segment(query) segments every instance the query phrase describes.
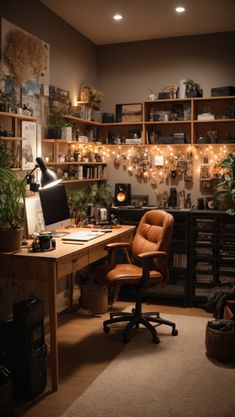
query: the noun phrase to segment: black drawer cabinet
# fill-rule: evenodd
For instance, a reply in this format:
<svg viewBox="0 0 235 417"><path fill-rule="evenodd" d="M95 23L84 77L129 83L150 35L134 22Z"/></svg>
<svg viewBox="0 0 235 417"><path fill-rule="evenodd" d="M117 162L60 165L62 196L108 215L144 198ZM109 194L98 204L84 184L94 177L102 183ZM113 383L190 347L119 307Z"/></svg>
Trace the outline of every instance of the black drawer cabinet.
<svg viewBox="0 0 235 417"><path fill-rule="evenodd" d="M209 292L212 287L220 284L229 282L235 284L235 216L231 216L222 211L197 210L190 213L190 243L189 247L190 259L189 265L190 271L189 284L189 305L196 305L206 301Z"/></svg>
<svg viewBox="0 0 235 417"><path fill-rule="evenodd" d="M189 303L189 291L188 268L189 230L189 212L181 210L166 210L174 216L174 226L169 264L170 272L170 279L165 287L157 286L143 292L144 296L159 299L160 298L171 301L178 302L186 307ZM111 213L117 216L120 224L132 224L137 225L145 212L150 209L117 207L119 208L112 208Z"/></svg>

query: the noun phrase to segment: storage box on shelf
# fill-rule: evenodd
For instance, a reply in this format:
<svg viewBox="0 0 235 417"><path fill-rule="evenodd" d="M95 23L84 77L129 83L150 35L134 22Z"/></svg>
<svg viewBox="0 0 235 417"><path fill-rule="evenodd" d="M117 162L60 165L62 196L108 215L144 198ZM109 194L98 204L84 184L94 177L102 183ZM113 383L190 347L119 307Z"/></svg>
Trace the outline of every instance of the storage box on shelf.
<svg viewBox="0 0 235 417"><path fill-rule="evenodd" d="M4 112L0 112L0 141L7 141L9 147L12 151L13 159L13 164L12 169L22 170L22 143L24 139L22 136L22 121L26 121L33 122L37 123L38 118L24 115L25 114L19 114Z"/></svg>

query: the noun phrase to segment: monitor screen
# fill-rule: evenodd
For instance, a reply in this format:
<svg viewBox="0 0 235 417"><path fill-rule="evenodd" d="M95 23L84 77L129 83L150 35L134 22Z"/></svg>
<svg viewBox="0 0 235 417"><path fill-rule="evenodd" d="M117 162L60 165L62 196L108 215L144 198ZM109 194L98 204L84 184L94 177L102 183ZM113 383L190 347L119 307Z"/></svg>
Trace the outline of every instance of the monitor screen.
<svg viewBox="0 0 235 417"><path fill-rule="evenodd" d="M42 210L45 225L45 229L51 232L56 233L56 229L65 227L71 225L71 218L67 198L66 191L64 185L59 185L46 189L40 189L39 194Z"/></svg>

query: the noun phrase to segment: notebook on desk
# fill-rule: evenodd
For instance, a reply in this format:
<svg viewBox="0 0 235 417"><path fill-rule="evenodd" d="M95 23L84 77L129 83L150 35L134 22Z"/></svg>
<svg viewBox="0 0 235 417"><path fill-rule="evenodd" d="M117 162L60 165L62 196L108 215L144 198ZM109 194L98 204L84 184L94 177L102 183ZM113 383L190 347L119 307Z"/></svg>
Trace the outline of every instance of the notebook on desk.
<svg viewBox="0 0 235 417"><path fill-rule="evenodd" d="M62 241L77 241L86 242L103 235L106 233L102 231L79 231L77 232L73 232L63 237L62 236Z"/></svg>

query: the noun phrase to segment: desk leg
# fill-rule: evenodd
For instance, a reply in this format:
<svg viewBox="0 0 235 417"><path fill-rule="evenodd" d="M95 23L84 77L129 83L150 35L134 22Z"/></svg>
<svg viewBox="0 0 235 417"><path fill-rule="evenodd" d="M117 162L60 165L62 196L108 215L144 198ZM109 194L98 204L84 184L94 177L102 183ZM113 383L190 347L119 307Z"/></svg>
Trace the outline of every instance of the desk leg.
<svg viewBox="0 0 235 417"><path fill-rule="evenodd" d="M49 300L49 310L50 332L50 346L51 366L52 388L53 391L57 391L59 384L59 378L58 355L58 351L57 328L57 318L56 295L57 282L56 277L56 266L53 262L49 267L48 274Z"/></svg>

